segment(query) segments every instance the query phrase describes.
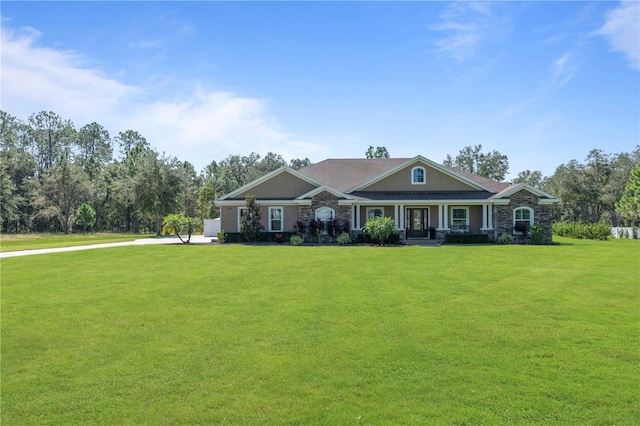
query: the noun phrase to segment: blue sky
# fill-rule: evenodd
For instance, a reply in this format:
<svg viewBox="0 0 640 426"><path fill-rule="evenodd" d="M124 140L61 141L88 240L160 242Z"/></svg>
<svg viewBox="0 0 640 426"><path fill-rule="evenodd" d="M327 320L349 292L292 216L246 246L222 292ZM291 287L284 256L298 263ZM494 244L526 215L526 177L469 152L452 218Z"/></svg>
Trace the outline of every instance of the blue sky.
<svg viewBox="0 0 640 426"><path fill-rule="evenodd" d="M24 120L34 113L50 109L79 127L96 120L114 135L129 128L141 132L156 149L192 163L198 169L233 154L277 152L287 159L308 157L315 162L328 158L363 157L368 146L386 146L393 157L424 156L438 162L468 145L482 144L485 151L497 150L509 157L511 178L526 168L552 175L556 167L573 159L583 160L592 148L611 153L633 150L640 141L640 2L627 2L20 2L2 1L1 109Z"/></svg>

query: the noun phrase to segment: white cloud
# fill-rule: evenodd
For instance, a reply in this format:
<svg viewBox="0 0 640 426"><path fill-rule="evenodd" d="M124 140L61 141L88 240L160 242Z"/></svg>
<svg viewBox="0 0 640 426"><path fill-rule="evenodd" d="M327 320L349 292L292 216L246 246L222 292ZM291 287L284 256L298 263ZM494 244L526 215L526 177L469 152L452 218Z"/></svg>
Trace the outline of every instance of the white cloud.
<svg viewBox="0 0 640 426"><path fill-rule="evenodd" d="M436 51L451 56L460 62L464 61L474 56L478 48L487 42L499 40L508 29L505 18L496 16L493 12L493 5L488 2L454 2L445 8L439 16L440 23L430 26L431 30L444 33L443 37L436 42Z"/></svg>
<svg viewBox="0 0 640 426"><path fill-rule="evenodd" d="M257 99L239 97L227 92L205 92L198 90L184 99L171 101L161 100L140 106L128 120L129 126L141 132L157 149L199 165L207 164L213 160L220 160L230 154L247 154L253 151L264 154L270 151L280 154L285 158L304 157L320 149L313 144L299 140L296 136L281 130L277 120L269 114L266 101Z"/></svg>
<svg viewBox="0 0 640 426"><path fill-rule="evenodd" d="M573 78L574 74L574 68L571 59L571 54L565 53L558 59L553 63L551 67L552 81L556 86L562 86L569 82Z"/></svg>
<svg viewBox="0 0 640 426"><path fill-rule="evenodd" d="M137 89L103 76L97 71L81 67L82 59L77 53L34 46L35 41L42 36L36 29L24 28L17 33L3 29L1 33L2 40L1 47L2 73L1 77L2 89L2 108L8 112L21 118L43 110L52 110L62 116L74 116L82 121L97 121L100 114L109 109L116 108L121 101L136 93Z"/></svg>
<svg viewBox="0 0 640 426"><path fill-rule="evenodd" d="M622 52L626 57L632 68L640 70L640 2L636 1L621 2L620 7L610 11L607 15L605 24L600 28L599 33L608 39L611 46L612 50Z"/></svg>
<svg viewBox="0 0 640 426"><path fill-rule="evenodd" d="M260 99L239 96L228 92L205 91L197 88L184 92L178 100L164 92L157 94L155 88L137 87L125 84L87 66L85 57L77 53L36 46L35 42L43 35L34 29L24 28L17 32L2 29L1 60L2 110L25 120L32 114L45 110L52 110L63 118L72 120L77 128L94 121L103 125L114 137L119 132L129 129L138 131L158 150L192 163L199 169L214 160L220 160L232 154L276 152L286 158L313 157L324 152L320 145L304 141L281 129L276 119L269 112L268 103ZM183 87L189 82L178 82L177 86Z"/></svg>

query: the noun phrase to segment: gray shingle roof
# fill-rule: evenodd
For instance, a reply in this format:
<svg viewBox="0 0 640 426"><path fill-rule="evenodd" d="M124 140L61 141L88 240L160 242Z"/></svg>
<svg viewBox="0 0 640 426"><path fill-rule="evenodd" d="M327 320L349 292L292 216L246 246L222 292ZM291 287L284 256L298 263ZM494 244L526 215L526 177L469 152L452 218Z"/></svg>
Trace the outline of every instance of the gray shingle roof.
<svg viewBox="0 0 640 426"><path fill-rule="evenodd" d="M388 158L386 159L328 159L299 170L302 173L322 183L342 192L346 192L352 188L354 188L412 160L411 158ZM453 168L442 166L441 167L475 182L496 192L500 192L510 185L503 183L469 173Z"/></svg>
<svg viewBox="0 0 640 426"><path fill-rule="evenodd" d="M299 170L302 173L341 192L345 192L386 172L411 160L408 158L389 158L387 159L328 159Z"/></svg>

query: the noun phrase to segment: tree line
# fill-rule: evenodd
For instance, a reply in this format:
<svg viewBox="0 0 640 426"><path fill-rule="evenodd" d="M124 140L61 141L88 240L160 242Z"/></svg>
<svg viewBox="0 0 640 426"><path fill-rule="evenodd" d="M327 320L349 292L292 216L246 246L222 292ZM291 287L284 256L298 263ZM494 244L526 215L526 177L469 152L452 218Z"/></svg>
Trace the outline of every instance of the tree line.
<svg viewBox="0 0 640 426"><path fill-rule="evenodd" d="M79 128L50 110L31 115L26 122L0 110L0 220L3 233L71 232L75 229L89 229L96 232L160 232L166 215L174 214L203 219L219 217L214 200L284 165L299 169L312 164L308 158L298 158L287 161L277 153L241 155L231 155L219 162L213 161L198 172L191 163L158 151L136 130L125 130L113 136L96 121ZM614 225L618 224L621 209L615 205L621 201L632 172L640 163L640 147L630 153L606 154L600 150L592 150L584 164L574 160L557 168L553 176L544 177L540 171L521 171L513 182L526 182L558 197L562 200L556 212L558 220L570 220L591 222L608 221ZM484 153L481 145L465 147L454 157L448 155L443 164L503 182L508 172L508 158L496 151ZM390 158L387 147L370 147L364 155L368 158ZM117 145L120 153L113 155Z"/></svg>

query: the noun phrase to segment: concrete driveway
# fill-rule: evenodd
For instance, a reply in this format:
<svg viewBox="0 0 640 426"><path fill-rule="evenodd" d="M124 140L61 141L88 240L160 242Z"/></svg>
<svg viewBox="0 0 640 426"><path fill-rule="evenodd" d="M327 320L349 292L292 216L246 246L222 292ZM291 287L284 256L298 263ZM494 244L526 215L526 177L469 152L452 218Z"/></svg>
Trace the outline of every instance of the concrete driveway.
<svg viewBox="0 0 640 426"><path fill-rule="evenodd" d="M181 241L176 237L164 237L162 238L150 238L138 239L133 241L108 243L78 246L56 248L40 249L16 251L0 253L0 259L12 257L33 255L64 252L105 248L125 246L138 245L167 244L181 244ZM211 237L205 237L201 235L192 235L190 242L193 244L203 244L212 243L216 239Z"/></svg>

